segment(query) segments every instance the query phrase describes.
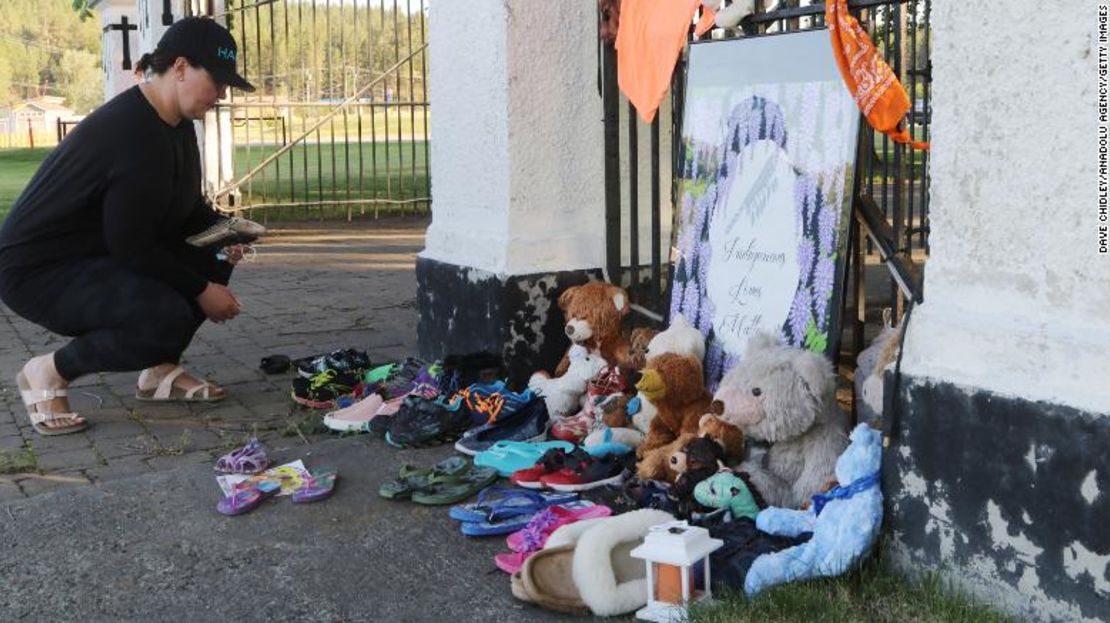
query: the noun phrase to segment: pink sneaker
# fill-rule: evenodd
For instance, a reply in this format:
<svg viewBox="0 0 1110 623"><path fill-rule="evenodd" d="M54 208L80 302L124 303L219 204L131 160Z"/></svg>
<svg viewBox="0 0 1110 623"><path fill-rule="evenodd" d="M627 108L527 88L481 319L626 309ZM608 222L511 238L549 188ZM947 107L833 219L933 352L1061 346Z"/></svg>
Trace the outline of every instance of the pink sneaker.
<svg viewBox="0 0 1110 623"><path fill-rule="evenodd" d="M364 429L365 425L377 415L384 402L381 396L377 394L371 394L365 398L343 409L330 412L323 417L323 424L331 430L339 432L356 432Z"/></svg>

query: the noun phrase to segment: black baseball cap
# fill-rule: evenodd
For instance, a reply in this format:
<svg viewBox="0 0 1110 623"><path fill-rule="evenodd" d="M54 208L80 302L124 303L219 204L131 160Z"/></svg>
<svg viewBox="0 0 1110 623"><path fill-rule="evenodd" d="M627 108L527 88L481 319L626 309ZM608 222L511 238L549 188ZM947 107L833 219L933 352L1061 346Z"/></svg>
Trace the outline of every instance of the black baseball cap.
<svg viewBox="0 0 1110 623"><path fill-rule="evenodd" d="M184 56L207 70L217 82L249 92L255 91L255 87L236 72L236 64L238 55L236 43L228 30L209 17L186 17L174 23L163 35L155 50L171 54Z"/></svg>

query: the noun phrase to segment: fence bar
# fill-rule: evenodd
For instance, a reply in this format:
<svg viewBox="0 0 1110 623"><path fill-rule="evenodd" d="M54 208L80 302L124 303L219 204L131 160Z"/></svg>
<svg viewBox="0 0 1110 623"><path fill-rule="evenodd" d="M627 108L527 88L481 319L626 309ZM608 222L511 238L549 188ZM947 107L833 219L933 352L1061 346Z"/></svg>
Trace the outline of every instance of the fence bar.
<svg viewBox="0 0 1110 623"><path fill-rule="evenodd" d="M627 108L628 122L629 200L630 281L629 292L631 300L638 300L637 294L639 289L639 206L638 201L639 195L638 130L638 122L637 113L633 105L629 103Z"/></svg>

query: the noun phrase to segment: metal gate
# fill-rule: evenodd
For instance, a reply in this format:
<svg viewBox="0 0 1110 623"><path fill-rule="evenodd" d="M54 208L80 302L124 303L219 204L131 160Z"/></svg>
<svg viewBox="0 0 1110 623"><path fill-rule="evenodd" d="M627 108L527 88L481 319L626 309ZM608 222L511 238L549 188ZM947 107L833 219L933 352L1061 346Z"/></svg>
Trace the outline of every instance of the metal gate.
<svg viewBox="0 0 1110 623"><path fill-rule="evenodd" d="M208 164L220 170L219 188L208 188L209 195L224 209L259 211L253 218L318 218L389 212L427 213L430 207L426 0L226 0L226 11L219 13L240 44L239 71L258 89L253 93L231 92L229 100L216 108L214 131L206 131L206 142L220 146L206 147Z"/></svg>
<svg viewBox="0 0 1110 623"><path fill-rule="evenodd" d="M685 57L679 60L671 84L671 97L647 128L617 88L616 53L611 43L601 43L599 70L605 121L607 268L609 275L628 287L635 311L648 320L659 322L666 316L670 295L669 237L668 217L676 200L680 140L670 140L680 135L684 93ZM928 152L909 150L861 122L859 155L855 179L860 180L856 216L851 223L848 291L854 295L841 299L856 308L841 315L852 324L851 354L861 350L867 302L863 266L879 257L890 266L890 286L879 305L892 307L899 315L907 296L920 296L920 284L914 266L927 256L929 227ZM929 140L931 119L930 0L849 0L849 7L867 29L874 42L910 94L912 106L905 122L914 140ZM718 37L754 36L824 28L824 1L814 0L755 0L756 12L741 23L739 31L716 33ZM641 230L641 195L650 197L650 231L645 242L640 235L627 235ZM650 158L650 172L646 177L640 173L639 159ZM641 143L645 129L648 137L646 149ZM661 197L665 189L669 196L665 204ZM601 10L598 23L606 18Z"/></svg>

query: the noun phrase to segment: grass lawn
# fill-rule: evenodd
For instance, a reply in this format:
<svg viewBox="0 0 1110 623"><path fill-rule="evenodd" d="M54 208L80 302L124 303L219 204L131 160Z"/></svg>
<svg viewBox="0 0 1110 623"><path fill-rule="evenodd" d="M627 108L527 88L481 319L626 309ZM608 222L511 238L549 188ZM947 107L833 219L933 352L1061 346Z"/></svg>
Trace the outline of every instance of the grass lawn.
<svg viewBox="0 0 1110 623"><path fill-rule="evenodd" d="M986 607L977 605L947 586L935 576L930 576L915 584L884 568L878 557L872 556L860 569L838 578L818 580L776 587L749 601L741 595L714 595L715 601L708 606L693 609L690 619L692 623L761 623L794 621L865 622L999 622L1011 620Z"/></svg>
<svg viewBox="0 0 1110 623"><path fill-rule="evenodd" d="M0 221L6 216L13 203L18 197L40 165L52 148L36 148L34 149L20 149L0 150Z"/></svg>
<svg viewBox="0 0 1110 623"><path fill-rule="evenodd" d="M248 204L365 199L407 199L428 197L428 175L425 163L427 142L353 143L346 146L340 141L333 146L326 138L319 144L298 144L269 165L242 187L244 201ZM4 218L51 148L0 150L0 221ZM319 207L275 208L255 211L253 217L269 220L316 218L345 218L348 206ZM241 176L277 150L276 146L240 146L235 149L235 173ZM352 206L353 214L383 212L412 212L414 208L382 203ZM426 210L426 205L419 203L417 209Z"/></svg>
<svg viewBox="0 0 1110 623"><path fill-rule="evenodd" d="M403 200L429 196L426 162L427 142L353 143L345 145L340 141L333 145L325 139L319 144L299 144L285 153L241 187L245 205L269 203L344 201L363 199L382 199ZM268 208L255 212L255 216L265 215L267 219L304 218L347 216L348 205L318 207ZM235 153L235 170L238 176L247 172L277 150L276 146L237 147ZM369 203L350 206L355 215L363 210L372 214L376 207L382 211L412 211L414 207ZM423 210L427 207L421 203L418 208Z"/></svg>

